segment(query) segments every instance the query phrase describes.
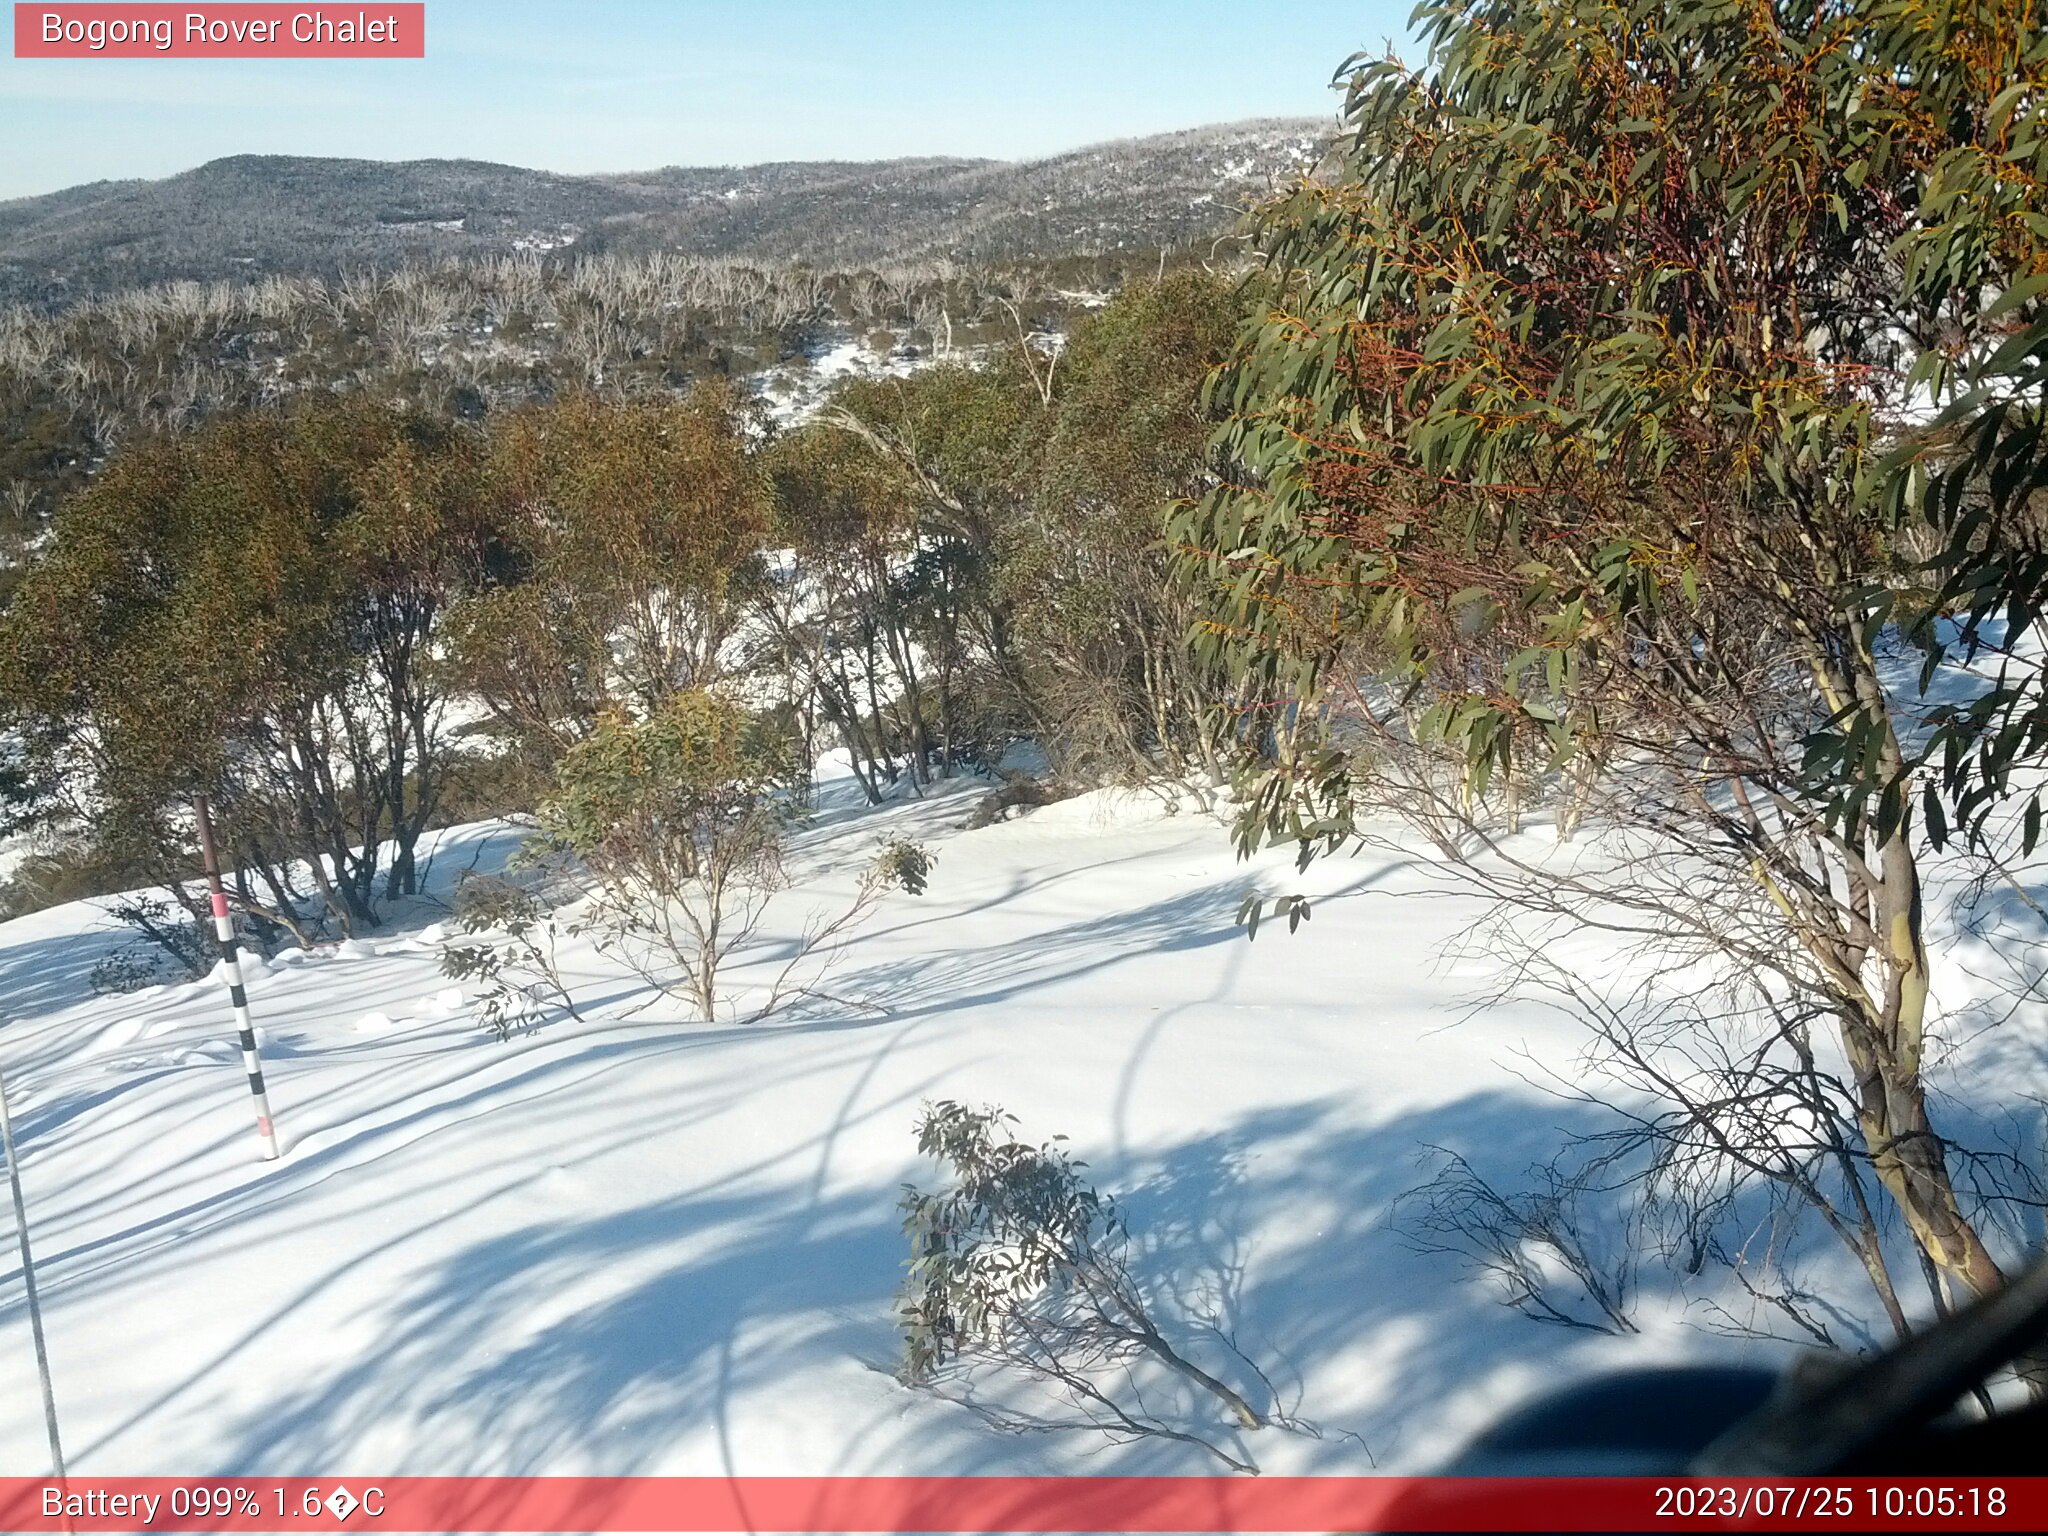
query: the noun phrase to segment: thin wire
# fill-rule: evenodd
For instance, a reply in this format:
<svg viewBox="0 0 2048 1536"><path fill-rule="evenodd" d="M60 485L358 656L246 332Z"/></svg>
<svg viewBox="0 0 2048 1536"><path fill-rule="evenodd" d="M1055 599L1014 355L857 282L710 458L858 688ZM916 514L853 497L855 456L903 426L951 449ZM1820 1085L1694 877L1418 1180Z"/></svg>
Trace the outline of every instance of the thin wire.
<svg viewBox="0 0 2048 1536"><path fill-rule="evenodd" d="M68 1491L67 1473L61 1446L53 1385L43 1328L17 1154L6 1092L4 1072L0 1072L0 1145L7 1163L26 1293L27 1306L38 1369L47 1430L55 1478Z"/></svg>

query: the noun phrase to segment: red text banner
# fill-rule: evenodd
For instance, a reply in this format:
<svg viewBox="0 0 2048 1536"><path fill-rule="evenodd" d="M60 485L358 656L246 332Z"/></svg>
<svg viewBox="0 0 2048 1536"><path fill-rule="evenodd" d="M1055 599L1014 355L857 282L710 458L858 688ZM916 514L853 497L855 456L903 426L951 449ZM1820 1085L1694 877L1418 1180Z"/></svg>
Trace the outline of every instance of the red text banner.
<svg viewBox="0 0 2048 1536"><path fill-rule="evenodd" d="M1963 1531L2048 1529L2048 1478L1875 1479L1224 1477L473 1478L348 1476L329 1478L142 1478L0 1479L0 1532L163 1532L932 1532L1411 1532L1479 1530L1510 1532L1708 1530Z"/></svg>
<svg viewBox="0 0 2048 1536"><path fill-rule="evenodd" d="M424 58L426 6L422 3L297 5L264 3L196 4L14 4L14 51L17 58Z"/></svg>

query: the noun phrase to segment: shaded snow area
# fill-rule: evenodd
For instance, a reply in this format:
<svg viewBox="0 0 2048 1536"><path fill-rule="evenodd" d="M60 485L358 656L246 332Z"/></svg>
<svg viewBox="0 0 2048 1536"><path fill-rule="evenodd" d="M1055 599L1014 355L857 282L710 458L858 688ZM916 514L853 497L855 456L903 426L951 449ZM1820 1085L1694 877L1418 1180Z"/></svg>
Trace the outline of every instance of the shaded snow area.
<svg viewBox="0 0 2048 1536"><path fill-rule="evenodd" d="M1439 956L1480 909L1443 886L1420 847L1325 861L1298 877L1285 854L1241 864L1215 818L1143 796L1098 792L976 831L959 830L982 783L867 810L844 779L828 783L769 918L770 941L731 980L739 1000L771 979L807 922L840 904L885 836L921 837L937 854L928 894L891 893L838 960L830 988L887 1010L819 1009L755 1024L689 1022L579 938L566 948L568 978L588 1016L497 1043L436 965L442 911L424 899L368 939L255 967L250 988L287 1155L263 1166L222 989L208 982L94 999L86 975L119 939L90 905L60 908L0 926L0 1039L16 1110L67 1451L86 1474L765 1474L1214 1472L1201 1450L1156 1440L1112 1447L1088 1432L1014 1436L895 1380L900 1185L937 1179L912 1140L921 1101L999 1102L1034 1141L1062 1133L1099 1187L1125 1197L1135 1271L1175 1336L1201 1354L1200 1318L1214 1317L1321 1439L1270 1427L1240 1440L1269 1473L1425 1469L1517 1399L1578 1372L1685 1356L1780 1361L1790 1347L1718 1337L1657 1269L1638 1336L1627 1340L1533 1324L1389 1227L1390 1202L1417 1183L1425 1146L1451 1147L1503 1182L1552 1153L1579 1110L1530 1084L1525 1053L1567 1067L1583 1043L1571 1021L1531 1003L1465 1014L1484 967ZM43 1433L11 1233L0 1267L0 1465L42 1466ZM1247 941L1234 916L1247 885L1318 896L1312 923ZM506 827L471 827L441 839L431 885L501 862L518 840Z"/></svg>

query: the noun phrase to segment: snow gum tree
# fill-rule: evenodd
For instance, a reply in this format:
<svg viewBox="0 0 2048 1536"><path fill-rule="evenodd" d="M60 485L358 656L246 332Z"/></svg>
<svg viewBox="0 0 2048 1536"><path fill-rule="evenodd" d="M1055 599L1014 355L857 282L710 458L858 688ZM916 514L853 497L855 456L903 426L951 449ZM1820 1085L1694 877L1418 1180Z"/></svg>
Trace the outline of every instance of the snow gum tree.
<svg viewBox="0 0 2048 1536"><path fill-rule="evenodd" d="M192 434L136 445L66 506L6 615L2 691L43 722L38 748L69 769L95 833L145 849L156 877L172 879L187 862L175 806L196 788L215 795L247 908L298 932L304 901L346 929L375 922L377 899L411 893L417 878L412 851L442 798L453 757L432 650L446 606L487 564L491 541L475 496L476 451L461 432L366 401L325 400L287 412L227 415Z"/></svg>
<svg viewBox="0 0 2048 1536"><path fill-rule="evenodd" d="M746 404L734 388L715 380L697 385L686 397L612 400L580 396L507 414L491 425L489 486L512 556L507 578L463 605L450 626L455 676L487 706L499 731L544 766L590 732L607 707L648 715L678 689L706 688L717 681L767 531L770 485L754 451Z"/></svg>
<svg viewBox="0 0 2048 1536"><path fill-rule="evenodd" d="M1075 330L1054 377L1053 413L1026 529L1007 565L1004 581L1018 608L1018 627L1038 675L1039 733L1073 772L1213 779L1220 770L1213 747L1214 678L1182 644L1193 617L1187 593L1169 580L1169 552L1160 537L1160 507L1195 500L1216 484L1213 409L1202 390L1209 373L1227 355L1241 306L1227 282L1197 267L1131 286Z"/></svg>
<svg viewBox="0 0 2048 1536"><path fill-rule="evenodd" d="M776 512L774 539L788 554L774 575L757 589L758 608L769 638L761 659L783 682L813 736L820 724L837 736L868 799L878 802L903 771L926 774L935 749L942 772L961 747L954 708L962 648L957 626L944 622L959 610L950 583L906 580L920 550L914 495L902 469L854 435L811 428L785 435L768 450ZM925 560L926 574L957 575L961 562ZM936 637L935 656L918 644L920 634Z"/></svg>
<svg viewBox="0 0 2048 1536"><path fill-rule="evenodd" d="M779 522L776 539L793 557L783 579L765 588L764 607L785 666L808 677L825 720L843 735L873 796L905 766L920 782L1019 734L1031 734L1064 773L1080 778L1212 775L1212 679L1181 644L1191 617L1187 596L1171 583L1159 523L1162 504L1198 497L1214 482L1213 419L1202 382L1227 352L1240 306L1229 282L1193 268L1134 284L1078 323L1061 346L1022 332L978 366L942 365L903 379L858 380L840 391L820 418L772 446Z"/></svg>
<svg viewBox="0 0 2048 1536"><path fill-rule="evenodd" d="M833 450L842 484L848 469L883 480L890 511L867 527L886 531L891 548L888 585L876 591L892 611L881 636L897 650L888 658L904 692L909 764L921 783L933 760L942 773L1030 715L1033 698L1029 664L1016 631L1014 604L1000 586L1000 571L1022 528L1046 413L1020 345L996 353L983 367L947 362L902 379L859 379L842 389L816 427L849 440Z"/></svg>
<svg viewBox="0 0 2048 1536"><path fill-rule="evenodd" d="M1965 1297L2001 1286L2003 1270L1961 1197L1927 1098L1930 963L1921 866L1944 829L1942 788L1970 778L1980 792L2028 747L2025 688L2005 688L1999 712L1941 712L1886 663L1887 648L1935 638L1934 618L1960 605L1979 645L2039 621L2044 137L2048 36L2031 1L1443 0L1417 13L1431 68L1354 59L1345 111L1354 136L1338 175L1306 183L1265 211L1257 236L1271 284L1217 388L1236 474L1174 525L1204 611L1197 647L1246 690L1239 728L1254 782L1241 837L1295 839L1306 856L1353 836L1360 789L1390 753L1439 751L1464 773L1458 811L1505 786L1593 793L1605 816L1651 838L1664 862L1704 849L1757 943L1731 940L1696 897L1601 892L1754 978L1759 1014L1811 1071L1810 1031L1831 1033L1856 1136L1851 1178L1869 1171L1945 1288ZM1880 1255L1872 1277L1899 1319Z"/></svg>

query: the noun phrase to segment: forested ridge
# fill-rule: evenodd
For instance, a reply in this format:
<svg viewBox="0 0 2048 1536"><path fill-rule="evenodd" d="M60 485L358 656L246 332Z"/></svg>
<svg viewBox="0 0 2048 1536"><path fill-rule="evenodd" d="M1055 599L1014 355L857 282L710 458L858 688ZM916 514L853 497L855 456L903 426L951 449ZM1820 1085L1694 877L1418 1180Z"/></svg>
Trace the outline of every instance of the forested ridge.
<svg viewBox="0 0 2048 1536"><path fill-rule="evenodd" d="M1011 262L1158 249L1224 234L1244 207L1319 155L1334 126L1329 121L1274 119L1219 125L1090 146L1036 160L1012 162L940 156L869 162L797 162L711 167L674 166L628 174L575 176L472 161L385 162L270 155L235 156L159 180L97 183L0 203L0 300L52 307L158 282L320 277L536 252L652 252L832 268L906 264Z"/></svg>

